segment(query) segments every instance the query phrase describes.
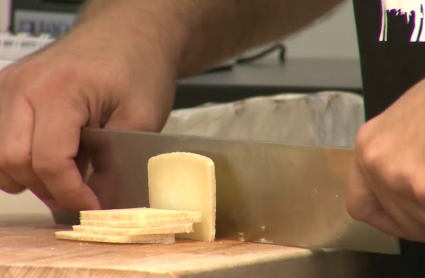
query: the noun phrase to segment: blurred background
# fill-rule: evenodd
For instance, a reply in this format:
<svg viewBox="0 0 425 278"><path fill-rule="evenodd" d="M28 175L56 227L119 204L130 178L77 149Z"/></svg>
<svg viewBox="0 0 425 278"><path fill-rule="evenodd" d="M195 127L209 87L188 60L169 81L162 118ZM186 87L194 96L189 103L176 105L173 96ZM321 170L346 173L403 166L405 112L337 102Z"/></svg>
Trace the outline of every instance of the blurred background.
<svg viewBox="0 0 425 278"><path fill-rule="evenodd" d="M289 38L285 39L284 42L287 47L287 58L325 58L348 59L356 59L358 58L352 2L348 0L341 5L331 14L320 20L315 24L304 30L293 35ZM85 0L0 0L0 31L29 32L36 34L43 33L49 33L55 36L65 33L71 28L75 13Z"/></svg>
<svg viewBox="0 0 425 278"><path fill-rule="evenodd" d="M254 111L259 115L266 110L269 117L293 119L280 129L288 131L295 127L295 133L300 137L291 139L306 141L311 137L314 144L342 142L342 145L351 146L355 132L362 121L362 110L361 97L362 89L360 68L352 1L347 0L330 13L307 28L279 41L251 50L212 68L203 74L179 80L176 95L175 109L165 130L176 133L206 134L219 137L224 133L215 130L207 123L198 123L198 130L188 130L189 123L193 128L194 123L183 119L192 111L196 111L194 118L199 119L199 111L196 107L210 103L221 103L221 106L215 106L214 111L205 108L205 116L213 113L223 115L223 122L232 123L243 134L251 134L246 139L254 139L256 133L256 129L243 133L253 120L249 118L238 122L230 120L234 115L227 111L238 101L255 98L246 105L247 111ZM67 33L71 28L77 10L83 4L84 0L0 0L0 67ZM0 193L0 213L20 212L47 212L46 208L28 192L16 196L12 196ZM292 114L273 114L270 104L270 98L274 98L279 94L280 101L286 101L287 111L304 112L315 111L314 118L303 117L295 119ZM310 106L302 106L300 101L294 101L290 96L300 94L312 101ZM333 105L324 105L334 99L336 94L341 99ZM344 111L349 111L343 121L336 122ZM314 130L312 134L297 133L300 130ZM330 94L315 95L320 92L334 92ZM281 141L289 138L276 135Z"/></svg>

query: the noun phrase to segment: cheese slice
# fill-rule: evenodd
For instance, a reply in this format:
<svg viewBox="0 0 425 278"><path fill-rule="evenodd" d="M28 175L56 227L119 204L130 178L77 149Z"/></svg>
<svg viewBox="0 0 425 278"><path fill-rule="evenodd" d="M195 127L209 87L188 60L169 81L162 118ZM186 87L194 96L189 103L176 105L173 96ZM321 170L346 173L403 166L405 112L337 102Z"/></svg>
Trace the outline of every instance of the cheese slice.
<svg viewBox="0 0 425 278"><path fill-rule="evenodd" d="M120 209L100 210L80 211L80 220L91 220L114 221L137 221L142 222L155 221L159 221L162 219L176 219L174 224L181 223L190 223L189 219L193 219L198 217L201 218L201 212L197 211L184 211L170 210L147 208L133 208L129 209ZM166 223L161 225L167 225Z"/></svg>
<svg viewBox="0 0 425 278"><path fill-rule="evenodd" d="M57 239L69 240L78 241L101 242L105 243L128 244L171 244L175 243L175 234L150 235L136 235L118 236L95 234L84 233L72 231L59 231L54 233Z"/></svg>
<svg viewBox="0 0 425 278"><path fill-rule="evenodd" d="M148 165L149 202L151 208L169 210L200 211L202 214L202 222L193 224L194 232L189 234L180 234L175 236L178 238L211 242L215 240L216 202L216 190L215 167L213 161L209 158L198 154L179 152L158 155L149 159Z"/></svg>
<svg viewBox="0 0 425 278"><path fill-rule="evenodd" d="M100 227L77 225L73 225L73 231L85 233L95 234L112 235L136 235L169 234L184 233L188 233L193 232L193 223L188 223L190 224L185 224L165 226L156 227L140 228L126 228L104 227Z"/></svg>
<svg viewBox="0 0 425 278"><path fill-rule="evenodd" d="M201 214L193 216L189 216L186 218L179 219L177 218L157 219L153 219L148 221L116 221L108 220L110 221L96 220L80 220L80 224L84 226L108 227L134 228L139 228L156 227L173 225L194 223L197 222L201 222Z"/></svg>

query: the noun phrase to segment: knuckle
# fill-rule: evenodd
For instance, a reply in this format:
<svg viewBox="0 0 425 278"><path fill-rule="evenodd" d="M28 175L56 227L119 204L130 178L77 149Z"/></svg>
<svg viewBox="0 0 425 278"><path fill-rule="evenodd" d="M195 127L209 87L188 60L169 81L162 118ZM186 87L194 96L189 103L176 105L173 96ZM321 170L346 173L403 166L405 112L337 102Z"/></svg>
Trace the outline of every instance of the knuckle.
<svg viewBox="0 0 425 278"><path fill-rule="evenodd" d="M374 144L370 142L369 135L369 128L367 125L363 125L359 130L359 131L356 138L355 146L358 157L363 164L367 167L375 167L379 162L380 152L379 148L376 148Z"/></svg>
<svg viewBox="0 0 425 278"><path fill-rule="evenodd" d="M34 75L34 70L32 66L27 63L14 63L5 68L4 72L5 76L5 77L13 81L11 82L18 83L22 83L18 81L23 81L28 78L30 77L28 76Z"/></svg>
<svg viewBox="0 0 425 278"><path fill-rule="evenodd" d="M425 184L423 180L419 177L412 175L408 177L408 179L409 185L412 191L414 200L420 203L421 204L425 202Z"/></svg>
<svg viewBox="0 0 425 278"><path fill-rule="evenodd" d="M378 148L372 145L367 145L369 146L363 146L361 150L359 150L359 158L363 165L369 170L382 170L384 167L382 159L381 150Z"/></svg>
<svg viewBox="0 0 425 278"><path fill-rule="evenodd" d="M370 215L366 213L366 211L361 207L351 202L352 203L347 203L346 208L346 210L349 216L355 220L360 222L369 223L370 221Z"/></svg>
<svg viewBox="0 0 425 278"><path fill-rule="evenodd" d="M16 148L10 147L5 147L0 150L0 167L6 169L13 167L18 167L27 165L30 161L30 155Z"/></svg>
<svg viewBox="0 0 425 278"><path fill-rule="evenodd" d="M405 167L401 167L393 163L384 163L380 168L378 174L385 186L391 191L397 195L405 197L408 196L411 198L412 194L412 186L417 184L412 175L412 171ZM423 193L417 192L425 196L425 189Z"/></svg>
<svg viewBox="0 0 425 278"><path fill-rule="evenodd" d="M363 221L365 220L365 216L359 208L360 207L356 206L353 202L348 202L346 205L346 209L348 214L354 219L358 221Z"/></svg>
<svg viewBox="0 0 425 278"><path fill-rule="evenodd" d="M406 172L393 166L394 167L392 167L388 165L385 167L381 167L380 171L380 175L385 184L388 188L394 192L398 193L402 193L405 191L406 187L405 188L406 182Z"/></svg>
<svg viewBox="0 0 425 278"><path fill-rule="evenodd" d="M63 169L62 163L59 162L54 159L46 157L47 156L36 156L33 158L32 165L34 171L38 176L42 177L51 176L61 172Z"/></svg>
<svg viewBox="0 0 425 278"><path fill-rule="evenodd" d="M370 135L369 127L368 123L364 123L359 129L357 133L355 143L355 147L358 151L362 152L367 145L368 145Z"/></svg>
<svg viewBox="0 0 425 278"><path fill-rule="evenodd" d="M54 67L42 63L36 59L31 59L12 64L0 71L0 83L1 85L3 80L12 85L15 90L30 92L33 94L43 94L50 91L55 91L55 93L61 92L65 83L68 87L73 84L77 84L76 80L79 70L75 66L57 67L59 66ZM35 87L33 82L27 82L33 79L34 74L38 73L42 68L45 74L37 80L37 84ZM53 90L45 90L49 88Z"/></svg>
<svg viewBox="0 0 425 278"><path fill-rule="evenodd" d="M346 210L349 216L358 221L360 221L364 222L368 220L368 216L365 212L364 208L359 205L361 203L359 200L358 196L349 192L347 196L346 206Z"/></svg>
<svg viewBox="0 0 425 278"><path fill-rule="evenodd" d="M15 84L20 84L19 79L18 81L19 76L17 73L17 67L12 64L0 70L0 82L2 89L7 89L4 87L8 86L5 84L12 84L17 83Z"/></svg>
<svg viewBox="0 0 425 278"><path fill-rule="evenodd" d="M5 69L0 70L0 84L1 84L7 80L8 72L7 68L3 68Z"/></svg>

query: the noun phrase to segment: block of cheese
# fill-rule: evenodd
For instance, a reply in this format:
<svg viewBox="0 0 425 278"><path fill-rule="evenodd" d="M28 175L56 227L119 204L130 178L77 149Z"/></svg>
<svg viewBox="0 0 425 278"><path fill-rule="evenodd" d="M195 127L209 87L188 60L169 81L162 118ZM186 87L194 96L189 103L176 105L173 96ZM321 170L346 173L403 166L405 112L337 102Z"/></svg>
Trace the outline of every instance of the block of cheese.
<svg viewBox="0 0 425 278"><path fill-rule="evenodd" d="M175 152L158 155L149 159L148 164L149 203L151 208L171 210L200 211L202 214L202 221L193 225L194 232L189 234L180 234L175 236L178 238L211 242L215 240L216 204L216 190L215 167L213 161L209 158L198 154L182 152Z"/></svg>
<svg viewBox="0 0 425 278"><path fill-rule="evenodd" d="M192 219L196 219L201 218L201 212L199 211L168 210L163 209L143 208L132 208L128 209L120 209L100 210L80 211L80 220L91 220L114 221L137 221L141 222L158 221L162 219L171 219L175 220L175 223L165 224L160 224L163 225L178 224L185 223L189 223L193 222Z"/></svg>
<svg viewBox="0 0 425 278"><path fill-rule="evenodd" d="M175 234L150 235L138 235L116 236L84 233L72 231L59 231L54 233L57 239L69 240L80 241L99 242L106 243L129 244L171 244L175 243Z"/></svg>
<svg viewBox="0 0 425 278"><path fill-rule="evenodd" d="M138 228L127 228L105 227L86 226L80 225L73 225L73 231L78 232L94 234L113 235L121 235L125 236L130 235L154 235L165 234L188 233L193 232L193 223L185 224L163 226L158 227Z"/></svg>

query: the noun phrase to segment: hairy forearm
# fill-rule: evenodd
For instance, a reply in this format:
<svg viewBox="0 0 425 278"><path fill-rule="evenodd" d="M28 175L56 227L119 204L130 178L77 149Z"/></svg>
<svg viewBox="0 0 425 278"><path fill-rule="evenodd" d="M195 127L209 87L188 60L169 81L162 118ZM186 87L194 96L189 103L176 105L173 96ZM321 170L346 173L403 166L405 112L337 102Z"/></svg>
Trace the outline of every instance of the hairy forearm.
<svg viewBox="0 0 425 278"><path fill-rule="evenodd" d="M177 74L180 76L199 72L213 64L237 54L245 50L267 42L281 38L307 25L323 15L343 0L248 0L101 0L91 0L81 12L78 20L81 24L85 22L96 22L100 25L108 26L108 30L117 32L117 39L126 36L133 48L148 43L157 45L167 57L171 63L175 63Z"/></svg>
<svg viewBox="0 0 425 278"><path fill-rule="evenodd" d="M327 12L341 0L324 0L320 1L314 0L214 0L210 1L198 0L186 1L185 17L189 23L191 40L186 43L182 57L181 72L186 73L196 72L219 61L230 57L255 46L281 38L307 25Z"/></svg>

